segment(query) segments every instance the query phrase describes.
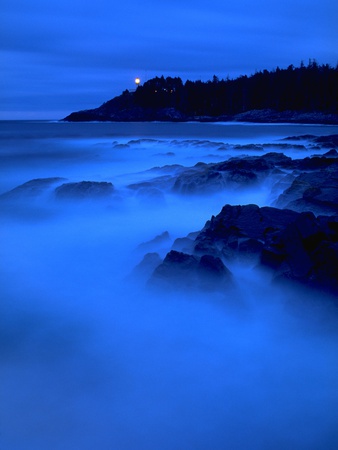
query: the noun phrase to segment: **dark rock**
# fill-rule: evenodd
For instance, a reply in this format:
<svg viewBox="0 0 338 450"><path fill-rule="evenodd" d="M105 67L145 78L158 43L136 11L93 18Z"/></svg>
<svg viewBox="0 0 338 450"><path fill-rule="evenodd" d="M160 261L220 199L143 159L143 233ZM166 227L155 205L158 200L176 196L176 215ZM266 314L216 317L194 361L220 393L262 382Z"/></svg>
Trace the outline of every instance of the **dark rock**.
<svg viewBox="0 0 338 450"><path fill-rule="evenodd" d="M168 289L223 291L231 287L233 278L231 273L223 262L224 258L246 261L272 271L274 281L286 280L299 283L311 288L338 296L338 216L315 216L312 212L300 213L294 211L254 205L235 206L225 205L217 216L213 216L206 224L202 231L176 243L177 248L185 246L192 254L171 250L153 272L149 280L150 285Z"/></svg>
<svg viewBox="0 0 338 450"><path fill-rule="evenodd" d="M263 147L262 145L252 144L241 144L243 145L238 144L233 146L234 150L249 151L258 151L262 152L263 151Z"/></svg>
<svg viewBox="0 0 338 450"><path fill-rule="evenodd" d="M337 232L338 224L337 217L327 218L326 223L321 219L317 218L311 213L301 213L294 222L290 224L282 231L276 235L273 243L263 249L261 260L261 264L274 270L276 280L284 279L292 280L338 296L338 247ZM330 227L337 231L327 233Z"/></svg>
<svg viewBox="0 0 338 450"><path fill-rule="evenodd" d="M265 154L264 153L263 159L269 163L274 165L275 166L283 167L284 166L289 165L292 160L292 158L282 153L278 152L270 152Z"/></svg>
<svg viewBox="0 0 338 450"><path fill-rule="evenodd" d="M260 208L256 205L234 206L226 205L218 216L212 218L196 238L195 243L194 252L199 255L208 254L219 256L228 260L239 259L240 261L252 264L259 262L261 251L273 241L275 234L284 229L286 225L294 221L297 214L293 211L276 209L268 207ZM274 248L273 253L277 253Z"/></svg>
<svg viewBox="0 0 338 450"><path fill-rule="evenodd" d="M301 140L302 141L306 140L308 141L312 140L317 136L308 134L307 135L291 136L283 138L282 140L286 140L286 141L290 140L293 141L297 141Z"/></svg>
<svg viewBox="0 0 338 450"><path fill-rule="evenodd" d="M332 158L320 156L314 156L310 158L308 157L298 160L294 160L293 165L299 170L313 171L313 170L317 171L321 169L324 169L330 166L337 166L337 159L334 157Z"/></svg>
<svg viewBox="0 0 338 450"><path fill-rule="evenodd" d="M319 171L308 173L302 173L295 178L291 185L280 195L274 205L282 208L285 207L299 212L308 211L312 211L317 214L335 214L338 210L338 165L335 164L325 169Z"/></svg>
<svg viewBox="0 0 338 450"><path fill-rule="evenodd" d="M329 114L321 112L306 112L290 110L278 111L271 109L262 109L260 110L253 110L240 113L234 116L231 120L239 121L261 123L309 123L318 124L318 123L337 124L338 119L336 114Z"/></svg>
<svg viewBox="0 0 338 450"><path fill-rule="evenodd" d="M319 288L338 296L338 242L322 241L318 246L313 253L313 265L310 271L309 276L310 284L317 288Z"/></svg>
<svg viewBox="0 0 338 450"><path fill-rule="evenodd" d="M224 265L222 261L219 257L215 257L211 255L203 255L200 259L198 269L199 286L204 290L211 291L220 290L230 286L232 282L232 275L229 269Z"/></svg>
<svg viewBox="0 0 338 450"><path fill-rule="evenodd" d="M196 238L194 248L196 255L213 255L214 259L218 257L235 258L250 258L254 261L259 261L260 266L267 268L273 271L274 280L288 279L336 295L338 290L338 216L322 216L316 217L312 212L300 213L293 211L267 207L260 208L255 205L236 206L226 205L218 216L211 218Z"/></svg>
<svg viewBox="0 0 338 450"><path fill-rule="evenodd" d="M243 239L239 241L238 250L241 254L242 255L246 255L251 256L249 257L255 256L260 254L264 245L262 241L258 239L249 238L247 239Z"/></svg>
<svg viewBox="0 0 338 450"><path fill-rule="evenodd" d="M314 142L318 143L319 144L324 148L337 148L338 146L338 135L336 134L334 135L322 136L314 138Z"/></svg>
<svg viewBox="0 0 338 450"><path fill-rule="evenodd" d="M36 198L47 192L52 187L65 181L66 178L54 177L52 178L44 178L34 179L27 182L1 195L0 199L5 200L26 199L30 198L31 199Z"/></svg>
<svg viewBox="0 0 338 450"><path fill-rule="evenodd" d="M181 172L177 177L173 187L173 191L184 194L203 193L210 193L219 191L228 188L238 188L249 187L263 180L275 171L275 166L272 160L273 156L269 154L268 158L254 156L245 158L232 158L225 162L209 164L198 164L191 168Z"/></svg>
<svg viewBox="0 0 338 450"><path fill-rule="evenodd" d="M58 199L91 199L102 198L111 196L114 192L114 187L112 183L108 182L84 181L80 181L82 182L65 183L55 189L55 194Z"/></svg>
<svg viewBox="0 0 338 450"><path fill-rule="evenodd" d="M338 158L338 153L336 149L332 149L330 150L321 156L328 158Z"/></svg>
<svg viewBox="0 0 338 450"><path fill-rule="evenodd" d="M226 187L226 181L222 173L218 171L215 171L213 167L208 165L200 165L181 174L177 177L172 189L175 192L182 194L210 193L219 191Z"/></svg>
<svg viewBox="0 0 338 450"><path fill-rule="evenodd" d="M297 213L293 211L267 207L260 208L256 205L235 206L225 205L220 213L215 218L214 216L208 221L203 229L195 240L195 251L199 254L207 252L218 255L223 253L232 255L235 249L237 253L239 239L253 239L259 241L266 242L273 233L282 229L288 224L295 220Z"/></svg>
<svg viewBox="0 0 338 450"><path fill-rule="evenodd" d="M157 177L152 178L152 179L136 183L134 183L130 184L126 187L135 191L143 190L145 193L147 189L149 193L152 189L155 189L159 191L163 190L167 190L171 189L174 184L175 180L175 179L174 175L170 174L168 175L164 175Z"/></svg>
<svg viewBox="0 0 338 450"><path fill-rule="evenodd" d="M266 144L262 144L262 145L265 150L268 149L277 149L285 151L286 150L306 150L306 146L301 144L296 144L276 143L264 143Z"/></svg>
<svg viewBox="0 0 338 450"><path fill-rule="evenodd" d="M252 157L240 158L232 158L225 162L217 164L215 164L215 168L219 170L233 171L242 170L250 171L255 173L260 172L264 172L269 171L274 168L273 164L263 157L250 156Z"/></svg>
<svg viewBox="0 0 338 450"><path fill-rule="evenodd" d="M163 108L145 107L136 105L134 101L133 94L127 91L121 95L105 103L97 108L72 113L63 120L72 122L85 121L116 121L120 122L141 121L187 121L187 115L173 107L161 107Z"/></svg>
<svg viewBox="0 0 338 450"><path fill-rule="evenodd" d="M154 271L149 281L150 286L157 286L166 288L172 290L180 289L192 291L201 289L211 291L222 290L230 286L232 282L232 277L231 273L222 262L220 258L216 258L210 255L204 255L200 258L196 256L171 250L166 256L162 263Z"/></svg>
<svg viewBox="0 0 338 450"><path fill-rule="evenodd" d="M256 174L247 170L243 169L238 169L238 170L230 172L227 179L228 183L226 184L236 184L240 186L247 185L254 183L258 181L258 178Z"/></svg>
<svg viewBox="0 0 338 450"><path fill-rule="evenodd" d="M150 284L163 286L169 289L181 288L196 289L198 282L197 277L198 259L194 256L172 250L168 253L163 261L154 271L150 280Z"/></svg>

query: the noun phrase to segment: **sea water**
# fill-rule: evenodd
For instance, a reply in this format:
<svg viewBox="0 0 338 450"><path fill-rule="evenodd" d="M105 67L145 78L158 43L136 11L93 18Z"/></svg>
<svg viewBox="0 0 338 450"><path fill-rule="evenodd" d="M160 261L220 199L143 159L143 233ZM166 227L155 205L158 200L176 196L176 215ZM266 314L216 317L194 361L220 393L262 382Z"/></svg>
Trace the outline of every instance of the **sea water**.
<svg viewBox="0 0 338 450"><path fill-rule="evenodd" d="M0 122L0 195L32 179L58 177L71 181L107 181L113 183L116 193L110 201L55 201L52 189L33 197L24 197L0 204L0 448L13 450L68 449L134 450L333 449L338 445L337 419L338 405L337 311L331 302L316 294L272 285L267 277L247 267L233 267L238 294L225 294L150 291L130 274L143 257L143 247L164 256L176 238L198 230L227 203L269 205L272 201L270 184L254 189L203 196L175 194L164 189L162 196L140 196L128 186L165 175L172 175L182 166L223 161L234 156L262 154L262 150L234 146L270 143L278 152L283 138L293 135L295 145L307 142L299 136L337 134L337 127L314 125L255 125L245 124ZM282 151L297 158L327 151L288 147ZM167 230L170 238L160 244L151 241Z"/></svg>

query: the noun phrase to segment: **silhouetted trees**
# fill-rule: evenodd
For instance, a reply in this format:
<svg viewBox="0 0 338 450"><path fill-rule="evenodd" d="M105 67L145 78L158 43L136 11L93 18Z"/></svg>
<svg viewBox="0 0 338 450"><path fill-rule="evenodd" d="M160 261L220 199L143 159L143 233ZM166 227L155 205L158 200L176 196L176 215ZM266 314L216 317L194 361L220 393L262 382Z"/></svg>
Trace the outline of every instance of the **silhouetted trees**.
<svg viewBox="0 0 338 450"><path fill-rule="evenodd" d="M338 65L334 68L327 64L323 65L318 65L315 60L310 60L306 67L302 62L297 69L292 64L286 69L277 68L270 72L266 70L260 71L250 76L241 76L235 79L220 79L214 76L212 80L207 82L197 81L187 81L184 85L179 77L157 77L146 82L133 93L135 105L144 107L155 108L173 107L188 115L201 116L211 116L230 115L252 110L271 109L278 111L294 110L307 112L318 111L329 113L338 113Z"/></svg>

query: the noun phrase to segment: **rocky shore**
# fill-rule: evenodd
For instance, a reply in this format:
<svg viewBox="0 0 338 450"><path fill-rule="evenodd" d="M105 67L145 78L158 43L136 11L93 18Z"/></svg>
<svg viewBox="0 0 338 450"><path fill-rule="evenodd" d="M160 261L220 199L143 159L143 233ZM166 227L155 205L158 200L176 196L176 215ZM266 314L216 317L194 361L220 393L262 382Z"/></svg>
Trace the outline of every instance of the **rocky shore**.
<svg viewBox="0 0 338 450"><path fill-rule="evenodd" d="M277 195L272 207L259 207L253 204L243 205L225 205L219 213L208 220L202 230L176 240L162 261L157 253L147 254L135 271L147 276L149 286L161 286L165 289L200 289L212 291L230 289L234 281L229 267L234 261L270 272L273 282L290 282L338 297L338 170L337 135L326 138L307 137L319 145L327 146L331 149L321 156L314 156L301 159L292 159L281 153L267 153L261 156L234 158L222 163L212 164L199 164L167 180L166 188L184 195L205 194L228 188L235 190L262 183L269 178L275 179L272 189ZM148 188L163 188L164 179L154 179L148 182Z"/></svg>
<svg viewBox="0 0 338 450"><path fill-rule="evenodd" d="M186 114L179 110L173 107L161 108L147 108L136 106L122 107L112 104L109 105L105 104L97 108L74 112L63 119L64 121L75 122L100 121L127 122L147 122L152 121L175 122L241 122L264 123L293 123L316 124L338 124L338 115L326 113L318 111L309 112L288 110L284 111L278 111L270 109L252 110L237 114L229 115L231 114L215 116Z"/></svg>
<svg viewBox="0 0 338 450"><path fill-rule="evenodd" d="M210 218L202 229L176 239L163 258L157 250L163 241L171 242L167 232L153 240L153 245L140 246L139 251L143 259L133 272L145 284L163 289L194 289L210 291L224 291L231 288L235 282L230 267L233 262L258 268L269 272L274 282L290 282L338 297L338 135L320 137L307 135L298 137L290 137L273 144L249 145L228 144L220 142L189 141L171 142L171 145L207 145L219 150L230 149L247 153L218 163L198 163L191 167L172 165L155 168L146 172L141 181L126 185L123 196L111 182L93 180L75 181L63 178L41 178L29 181L0 196L2 211L15 212L17 204L37 207L43 201L61 205L66 203L73 205L89 202L109 206L122 201L126 194L141 201L164 202L166 195L177 196L199 196L201 201L208 201L208 196L225 192L237 192L265 185L270 189L270 206L225 204L221 211ZM282 151L292 149L309 156L299 159L286 156ZM136 145L134 141L124 145ZM254 151L256 155L250 156L250 151Z"/></svg>

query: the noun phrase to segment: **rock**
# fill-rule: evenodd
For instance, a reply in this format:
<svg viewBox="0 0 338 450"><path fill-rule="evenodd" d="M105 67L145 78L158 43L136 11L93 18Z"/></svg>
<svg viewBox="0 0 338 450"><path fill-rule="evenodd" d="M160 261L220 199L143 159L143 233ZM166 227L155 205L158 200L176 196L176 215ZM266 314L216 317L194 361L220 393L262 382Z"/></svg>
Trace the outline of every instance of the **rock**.
<svg viewBox="0 0 338 450"><path fill-rule="evenodd" d="M263 151L263 147L262 145L252 144L238 144L233 146L234 150L249 151L257 151L261 152Z"/></svg>
<svg viewBox="0 0 338 450"><path fill-rule="evenodd" d="M164 287L171 290L179 288L190 289L196 289L198 283L197 276L198 260L195 256L171 250L166 256L162 263L155 269L149 281L150 285Z"/></svg>
<svg viewBox="0 0 338 450"><path fill-rule="evenodd" d="M313 265L311 268L309 275L309 284L317 288L322 289L334 295L338 295L338 244L337 240L335 242L327 241L322 241L315 249L312 255L313 259Z"/></svg>
<svg viewBox="0 0 338 450"><path fill-rule="evenodd" d="M246 239L243 239L239 241L238 246L238 250L241 255L242 256L246 256L250 259L254 259L256 256L260 255L261 252L264 244L263 244L262 240L250 238Z"/></svg>
<svg viewBox="0 0 338 450"><path fill-rule="evenodd" d="M285 141L301 141L308 140L306 141L312 140L316 137L315 135L307 134L306 135L292 136L286 137L281 140Z"/></svg>
<svg viewBox="0 0 338 450"><path fill-rule="evenodd" d="M164 259L154 270L149 281L149 285L171 290L179 289L188 290L202 290L224 292L233 285L233 276L223 261L237 259L271 271L273 280L277 282L284 280L300 283L308 287L338 296L338 215L316 217L312 212L300 213L291 210L251 205L238 206L225 205L217 216L213 216L199 233L176 242L176 248L186 246L186 252L171 249Z"/></svg>
<svg viewBox="0 0 338 450"><path fill-rule="evenodd" d="M175 175L170 174L168 175L164 175L152 178L152 179L130 184L126 187L129 189L140 192L141 194L148 191L149 194L153 190L157 190L157 192L162 192L163 195L163 190L167 190L171 189L175 181Z"/></svg>
<svg viewBox="0 0 338 450"><path fill-rule="evenodd" d="M199 165L178 175L172 189L174 192L182 194L202 194L216 192L225 188L227 183L222 173L216 170L214 170L213 165L204 165Z"/></svg>
<svg viewBox="0 0 338 450"><path fill-rule="evenodd" d="M84 181L79 182L65 183L55 189L56 198L61 199L78 199L78 200L102 198L111 196L114 192L114 187L112 183L108 182Z"/></svg>
<svg viewBox="0 0 338 450"><path fill-rule="evenodd" d="M0 199L5 200L31 199L36 198L40 196L49 191L49 189L57 184L61 184L66 178L54 177L52 178L40 178L31 180L23 184L18 186L11 190L1 195Z"/></svg>
<svg viewBox="0 0 338 450"><path fill-rule="evenodd" d="M220 258L216 258L210 255L205 255L200 258L196 256L171 250L166 256L162 263L155 269L149 281L149 285L172 290L186 290L193 291L198 290L217 291L225 289L232 284L232 277L231 273L225 266Z"/></svg>
<svg viewBox="0 0 338 450"><path fill-rule="evenodd" d="M322 156L326 158L338 158L338 153L336 149L332 149L330 150L324 154Z"/></svg>
<svg viewBox="0 0 338 450"><path fill-rule="evenodd" d="M295 178L291 185L280 194L274 205L278 207L292 209L299 212L308 211L312 211L317 214L335 214L338 210L338 164L335 164L322 170L309 173L302 173Z"/></svg>
<svg viewBox="0 0 338 450"><path fill-rule="evenodd" d="M182 194L193 194L210 193L220 191L226 188L238 188L249 187L263 180L275 171L275 166L273 162L268 160L273 156L267 158L261 157L232 158L225 162L209 164L196 164L194 167L181 172L177 177L173 187L173 191Z"/></svg>
<svg viewBox="0 0 338 450"><path fill-rule="evenodd" d="M194 242L196 237L198 236L199 232L194 232L187 234L189 235L183 238L176 238L173 244L172 247L173 250L180 251L184 253L192 253L195 244Z"/></svg>
<svg viewBox="0 0 338 450"><path fill-rule="evenodd" d="M162 175L137 183L131 184L127 187L139 192L141 196L149 194L149 198L155 195L159 200L162 192L171 191L175 193L187 195L192 194L211 194L227 189L246 189L266 181L270 184L276 183L272 191L272 195L281 196L275 201L274 206L304 211L312 208L308 202L302 206L288 206L289 202L301 199L305 190L313 185L312 179L322 179L324 184L334 177L338 170L338 159L335 150L328 152L323 156L308 157L303 159L292 159L282 153L270 152L260 156L251 156L231 158L229 160L217 163L197 163L194 167L170 166L165 166L161 168L154 168L148 172ZM316 199L312 203L315 212L332 214L332 209L324 208L327 199L323 200L316 195ZM326 197L332 196L335 183L334 179L329 191L325 187ZM313 190L313 194L322 194L324 186L320 186L321 192ZM208 140L204 145L212 145ZM193 139L191 145L197 145ZM308 200L311 190L306 195ZM318 202L322 202L322 210Z"/></svg>
<svg viewBox="0 0 338 450"><path fill-rule="evenodd" d="M265 242L269 241L269 236L282 229L288 224L295 220L297 213L293 211L267 207L260 208L256 205L237 206L225 205L217 216L210 219L195 240L195 251L198 255L207 253L220 256L232 257L235 253L238 257L238 250L240 243L244 240L251 239L256 240L255 249L259 246L258 241ZM252 245L254 241L249 241Z"/></svg>
<svg viewBox="0 0 338 450"><path fill-rule="evenodd" d="M283 230L274 237L274 241L268 246L263 249L261 259L261 264L272 269L275 274L275 279L279 280L284 279L296 281L310 287L312 287L338 296L338 217L334 216L325 219L317 218L311 213L301 213L294 222L290 224Z"/></svg>
<svg viewBox="0 0 338 450"><path fill-rule="evenodd" d="M215 257L211 255L203 255L200 259L199 264L197 270L199 281L199 285L202 290L213 291L218 291L230 287L233 281L231 272L224 264L219 257Z"/></svg>
<svg viewBox="0 0 338 450"><path fill-rule="evenodd" d="M263 159L269 163L274 165L275 166L281 167L288 166L292 162L292 158L282 153L278 152L271 152L264 154Z"/></svg>
<svg viewBox="0 0 338 450"><path fill-rule="evenodd" d="M323 147L321 148L337 148L338 146L338 136L337 134L333 134L335 135L321 136L314 138L314 142L319 144Z"/></svg>
<svg viewBox="0 0 338 450"><path fill-rule="evenodd" d="M215 258L219 257L231 259L237 258L243 261L243 255L259 262L260 266L271 269L275 280L287 279L334 294L338 294L338 216L322 216L316 217L312 212L300 213L293 211L267 207L260 208L255 205L236 206L226 205L218 215L207 222L205 226L195 240L195 255L211 255Z"/></svg>

